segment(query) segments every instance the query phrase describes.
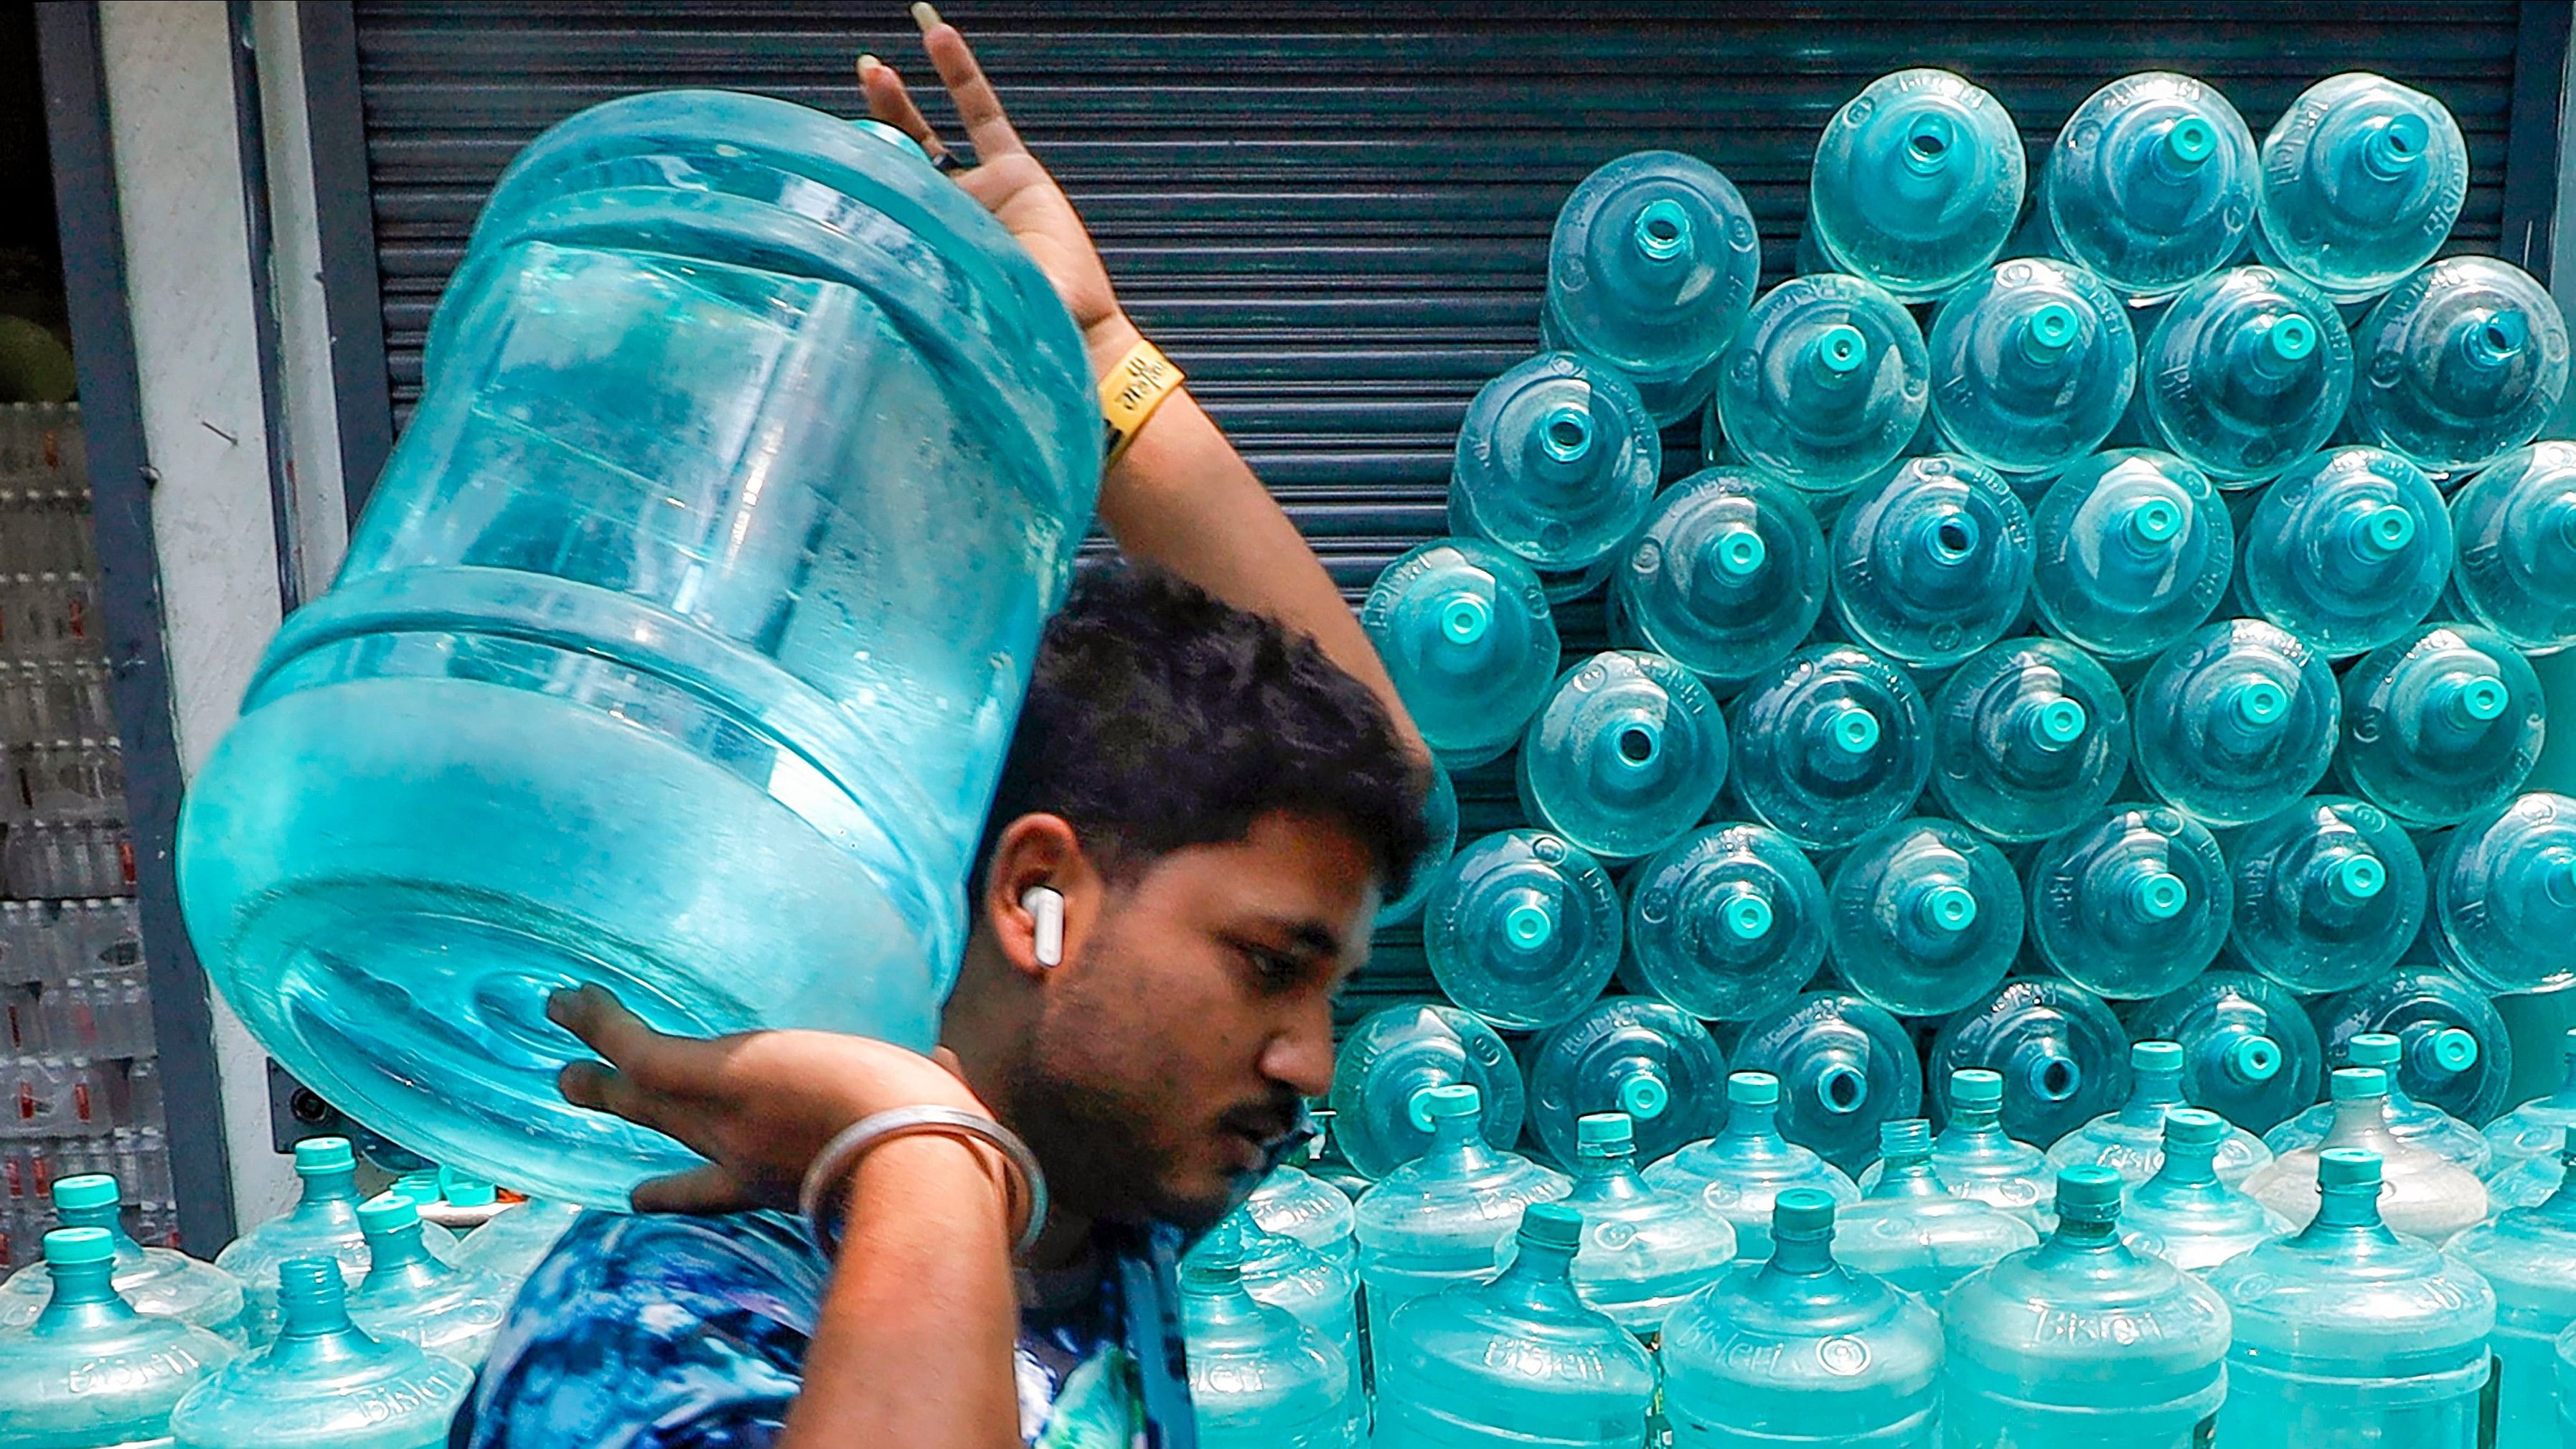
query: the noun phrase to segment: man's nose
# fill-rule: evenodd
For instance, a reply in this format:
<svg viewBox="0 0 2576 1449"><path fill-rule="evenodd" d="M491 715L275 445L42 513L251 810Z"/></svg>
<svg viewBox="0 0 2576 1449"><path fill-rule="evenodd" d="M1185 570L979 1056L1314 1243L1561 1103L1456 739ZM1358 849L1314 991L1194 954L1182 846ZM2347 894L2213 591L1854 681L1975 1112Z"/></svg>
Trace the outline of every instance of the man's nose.
<svg viewBox="0 0 2576 1449"><path fill-rule="evenodd" d="M1301 1015L1267 1041L1260 1065L1264 1075L1303 1096L1322 1096L1330 1090L1333 1070L1333 1034L1330 1008L1328 1004Z"/></svg>

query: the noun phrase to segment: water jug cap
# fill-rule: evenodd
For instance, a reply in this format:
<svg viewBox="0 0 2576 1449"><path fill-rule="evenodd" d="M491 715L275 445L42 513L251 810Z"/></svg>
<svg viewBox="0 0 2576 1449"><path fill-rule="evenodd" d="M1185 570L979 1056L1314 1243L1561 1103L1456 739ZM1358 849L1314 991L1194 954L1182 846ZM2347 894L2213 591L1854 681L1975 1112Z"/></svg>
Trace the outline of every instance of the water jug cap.
<svg viewBox="0 0 2576 1449"><path fill-rule="evenodd" d="M1756 530L1750 527L1736 527L1724 531L1717 540L1714 553L1718 570L1727 576L1740 579L1752 576L1759 571L1767 559L1767 545Z"/></svg>
<svg viewBox="0 0 2576 1449"><path fill-rule="evenodd" d="M2077 700L2061 698L2049 702L2040 708L2037 717L2037 727L2041 735L2051 743L2061 745L2072 743L2082 736L2087 724L2087 712Z"/></svg>
<svg viewBox="0 0 2576 1449"><path fill-rule="evenodd" d="M2175 1147L2214 1147L2224 1140L2227 1123L2215 1113L2196 1108L2177 1108L2167 1111L2164 1121L2163 1139L2168 1149Z"/></svg>
<svg viewBox="0 0 2576 1449"><path fill-rule="evenodd" d="M2403 1046L2399 1038L2390 1033L2367 1032L2354 1035L2347 1044L2347 1053L2350 1065L2357 1067L2386 1067L2395 1065L2402 1058Z"/></svg>
<svg viewBox="0 0 2576 1449"><path fill-rule="evenodd" d="M328 1136L304 1139L294 1145L294 1170L300 1175L309 1176L354 1171L355 1157L350 1141L346 1137Z"/></svg>
<svg viewBox="0 0 2576 1449"><path fill-rule="evenodd" d="M2278 1044L2268 1036L2258 1034L2238 1038L2228 1047L2226 1061L2228 1072L2241 1081L2249 1083L2266 1082L2278 1075L2284 1064L2284 1054Z"/></svg>
<svg viewBox="0 0 2576 1449"><path fill-rule="evenodd" d="M356 1214L362 1234L370 1238L380 1237L407 1228L419 1221L415 1199L398 1192L386 1192L359 1205Z"/></svg>
<svg viewBox="0 0 2576 1449"><path fill-rule="evenodd" d="M1481 1109L1481 1094L1473 1084L1453 1083L1429 1089L1421 1094L1419 1099L1427 1116L1435 1120L1447 1118L1463 1118L1477 1116Z"/></svg>
<svg viewBox="0 0 2576 1449"><path fill-rule="evenodd" d="M2417 524L2412 511L2391 502L2372 510L2364 521L2363 539L2366 547L2381 558L2393 555L2411 543L2417 533Z"/></svg>
<svg viewBox="0 0 2576 1449"><path fill-rule="evenodd" d="M2266 340L2275 356L2284 361L2295 362L2307 358L2315 349L2318 339L2318 331L2314 323L2304 316L2293 313L2276 317L2266 332Z"/></svg>
<svg viewBox="0 0 2576 1449"><path fill-rule="evenodd" d="M1822 369L1830 374L1847 375L1858 372L1868 360L1868 343L1863 333L1856 327L1844 322L1837 322L1822 329L1816 336L1813 346L1813 355Z"/></svg>
<svg viewBox="0 0 2576 1449"><path fill-rule="evenodd" d="M436 1169L404 1174L397 1178L390 1191L401 1194L417 1203L438 1201L442 1198L441 1177Z"/></svg>
<svg viewBox="0 0 2576 1449"><path fill-rule="evenodd" d="M2062 352L2076 342L2080 329L2076 311L2062 300L2051 299L2033 310L2028 316L2027 337L2033 346L2047 353Z"/></svg>
<svg viewBox="0 0 2576 1449"><path fill-rule="evenodd" d="M1493 614L1492 605L1484 598L1472 593L1459 593L1443 601L1438 611L1438 622L1442 636L1452 643L1460 645L1473 644L1484 636L1491 625Z"/></svg>
<svg viewBox="0 0 2576 1449"><path fill-rule="evenodd" d="M2480 1054L2479 1041L2473 1033L2458 1027L2446 1027L2435 1032L2430 1039L2430 1051L2435 1064L2446 1070L2454 1072L2465 1071L2476 1064Z"/></svg>
<svg viewBox="0 0 2576 1449"><path fill-rule="evenodd" d="M2330 1093L2332 1100L2339 1101L2386 1097L2388 1090L2388 1075L2378 1067L2347 1067L2338 1069L2331 1074Z"/></svg>
<svg viewBox="0 0 2576 1449"><path fill-rule="evenodd" d="M2383 1180L2382 1157L2376 1152L2358 1148L2339 1147L2323 1149L2318 1155L2318 1184L2321 1190L2345 1187L2374 1186Z"/></svg>
<svg viewBox="0 0 2576 1449"><path fill-rule="evenodd" d="M2179 916L2189 901L2188 884L2169 870L2155 869L2138 878L2132 888L2132 900L2139 914L2149 921L2167 921Z"/></svg>
<svg viewBox="0 0 2576 1449"><path fill-rule="evenodd" d="M2235 711L2241 721L2249 726L2262 727L2276 723L2287 713L2289 702L2288 692L2279 684L2269 679L2256 679L2245 682L2234 691L2233 700Z"/></svg>
<svg viewBox="0 0 2576 1449"><path fill-rule="evenodd" d="M2096 1223L2116 1221L2122 1200L2123 1180L2115 1170L2096 1164L2065 1167L2059 1172L2055 1202L2061 1220Z"/></svg>
<svg viewBox="0 0 2576 1449"><path fill-rule="evenodd" d="M1625 1112L1588 1113L1577 1119L1577 1152L1600 1156L1623 1155L1632 1149L1634 1140L1633 1120Z"/></svg>
<svg viewBox="0 0 2576 1449"><path fill-rule="evenodd" d="M2135 1043L2131 1050L2131 1065L2136 1071L2166 1073L2180 1072L2184 1064L2185 1054L2180 1043L2164 1040L2149 1040Z"/></svg>
<svg viewBox="0 0 2576 1449"><path fill-rule="evenodd" d="M2134 537L2144 543L2164 543L2179 535L2183 522L2183 510L2170 498L2152 497L2139 502L2127 515L2127 526Z"/></svg>
<svg viewBox="0 0 2576 1449"><path fill-rule="evenodd" d="M1882 728L1876 716L1868 708L1855 704L1847 704L1835 712L1830 723L1830 737L1835 747L1843 753L1851 755L1865 754L1875 748L1881 738Z"/></svg>
<svg viewBox="0 0 2576 1449"><path fill-rule="evenodd" d="M105 1174L82 1174L55 1179L51 1189L52 1202L58 1211L67 1212L117 1207L120 1202L120 1188L115 1178Z"/></svg>
<svg viewBox="0 0 2576 1449"><path fill-rule="evenodd" d="M2482 674L2473 677L2463 683L2457 696L2463 713L2473 721L2489 722L2501 718L2509 704L2509 690L2501 679L2493 675Z"/></svg>
<svg viewBox="0 0 2576 1449"><path fill-rule="evenodd" d="M497 1191L493 1184L475 1179L461 1178L449 1178L444 1181L443 1196L447 1202L457 1207L474 1208L492 1205L497 1199Z"/></svg>
<svg viewBox="0 0 2576 1449"><path fill-rule="evenodd" d="M1879 1133L1882 1157L1887 1159L1919 1157L1928 1153L1931 1140L1930 1123L1923 1118L1903 1118L1882 1122Z"/></svg>
<svg viewBox="0 0 2576 1449"><path fill-rule="evenodd" d="M1936 929L1951 933L1965 932L1974 924L1978 914L1976 895L1964 887L1951 883L1942 883L1931 886L1924 898L1926 913Z"/></svg>
<svg viewBox="0 0 2576 1449"><path fill-rule="evenodd" d="M2166 146L2175 159L2187 165L2196 165L2207 160L2217 147L2217 129L2205 118L2195 115L2184 117L2173 124L2166 133Z"/></svg>
<svg viewBox="0 0 2576 1449"><path fill-rule="evenodd" d="M1954 1106L1982 1107L1999 1105L2003 1099L2003 1079L1999 1073L1979 1068L1964 1068L1953 1072L1951 1079L1951 1096Z"/></svg>
<svg viewBox="0 0 2576 1449"><path fill-rule="evenodd" d="M1831 1231L1835 1219L1836 1205L1831 1193L1816 1188L1793 1188L1780 1192L1774 1202L1773 1225L1775 1237L1813 1236Z"/></svg>
<svg viewBox="0 0 2576 1449"><path fill-rule="evenodd" d="M56 1228L45 1234L43 1240L43 1254L49 1268L58 1269L114 1261L114 1237L107 1229L92 1227Z"/></svg>
<svg viewBox="0 0 2576 1449"><path fill-rule="evenodd" d="M1737 896L1730 900L1721 913L1725 928L1731 937L1745 941L1759 940L1769 933L1775 922L1774 912L1769 902L1759 895L1748 894Z"/></svg>
<svg viewBox="0 0 2576 1449"><path fill-rule="evenodd" d="M1728 1080L1728 1098L1730 1103L1754 1106L1776 1106L1780 1096L1780 1080L1770 1073L1755 1071L1738 1071L1730 1074Z"/></svg>
<svg viewBox="0 0 2576 1449"><path fill-rule="evenodd" d="M1671 1099L1670 1089L1660 1076L1651 1071L1635 1071L1623 1078L1619 1084L1618 1097L1622 1115L1635 1120L1652 1120L1660 1117L1669 1106Z"/></svg>
<svg viewBox="0 0 2576 1449"><path fill-rule="evenodd" d="M1575 1249L1580 1245L1583 1217L1579 1210L1554 1202L1529 1204L1524 1210L1519 1232L1520 1239L1526 1244L1565 1250Z"/></svg>
<svg viewBox="0 0 2576 1449"><path fill-rule="evenodd" d="M2356 901L2373 899L2384 888L2387 876L2385 867L2374 855L2356 854L2344 858L2333 867L2333 886L2340 895Z"/></svg>

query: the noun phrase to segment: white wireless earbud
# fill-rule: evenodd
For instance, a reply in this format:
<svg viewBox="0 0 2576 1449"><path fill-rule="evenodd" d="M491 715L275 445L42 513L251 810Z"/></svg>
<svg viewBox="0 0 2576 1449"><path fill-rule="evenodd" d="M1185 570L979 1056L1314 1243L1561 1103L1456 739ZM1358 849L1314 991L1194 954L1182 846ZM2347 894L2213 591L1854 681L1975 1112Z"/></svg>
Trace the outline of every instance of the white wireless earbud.
<svg viewBox="0 0 2576 1449"><path fill-rule="evenodd" d="M1065 902L1061 893L1050 887L1038 886L1024 893L1020 903L1034 918L1034 952L1036 961L1043 967L1059 967L1063 961L1065 917Z"/></svg>

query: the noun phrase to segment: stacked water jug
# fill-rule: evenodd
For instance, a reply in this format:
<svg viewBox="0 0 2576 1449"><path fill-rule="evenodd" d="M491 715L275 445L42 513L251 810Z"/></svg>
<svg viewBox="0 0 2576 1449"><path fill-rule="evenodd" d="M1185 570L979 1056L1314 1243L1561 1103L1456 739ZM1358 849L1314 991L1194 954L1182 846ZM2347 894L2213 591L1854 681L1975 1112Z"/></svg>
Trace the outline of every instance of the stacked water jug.
<svg viewBox="0 0 2576 1449"><path fill-rule="evenodd" d="M1567 197L1553 233L1538 353L1485 384L1463 416L1444 536L1395 560L1361 613L1442 769L1433 804L1443 847L1386 909L1444 997L1375 1010L1346 1034L1317 1160L1279 1171L1208 1250L1271 1315L1271 1338L1315 1386L1297 1415L1218 1375L1197 1383L1203 1424L1301 1426L1294 1443L1816 1445L2557 1445L2561 1371L2576 1376L2576 1038L2561 1092L2505 1114L2511 1051L2492 997L2576 985L2576 798L2524 790L2545 722L2531 657L2576 644L2576 442L2534 441L2567 387L2567 326L2537 281L2496 258L2441 254L2468 187L2465 142L2438 100L2370 74L2312 86L2259 142L2222 94L2174 73L2120 78L2075 109L2034 177L2012 117L1969 80L1924 68L1873 82L1825 127L1795 276L1762 290L1755 218L1719 170L1668 150L1611 160ZM1578 635L1599 592L1607 641Z"/></svg>

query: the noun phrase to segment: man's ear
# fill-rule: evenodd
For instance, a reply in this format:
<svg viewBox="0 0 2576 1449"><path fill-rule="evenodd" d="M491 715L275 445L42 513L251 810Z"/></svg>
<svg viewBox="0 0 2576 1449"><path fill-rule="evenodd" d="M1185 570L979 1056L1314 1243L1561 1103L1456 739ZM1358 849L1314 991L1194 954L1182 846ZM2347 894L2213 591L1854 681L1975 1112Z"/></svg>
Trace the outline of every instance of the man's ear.
<svg viewBox="0 0 2576 1449"><path fill-rule="evenodd" d="M1068 821L1054 814L1034 813L1015 818L1000 832L988 866L981 910L1006 961L1022 975L1041 977L1063 963L1080 959L1084 942L1099 916L1105 881Z"/></svg>

